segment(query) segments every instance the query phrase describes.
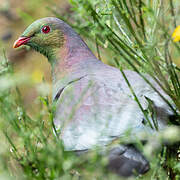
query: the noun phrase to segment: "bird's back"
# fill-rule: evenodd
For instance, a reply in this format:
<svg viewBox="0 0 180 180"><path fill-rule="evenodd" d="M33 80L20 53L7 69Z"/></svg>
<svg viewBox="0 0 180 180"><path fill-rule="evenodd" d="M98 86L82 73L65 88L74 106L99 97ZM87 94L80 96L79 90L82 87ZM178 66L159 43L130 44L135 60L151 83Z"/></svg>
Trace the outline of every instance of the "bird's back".
<svg viewBox="0 0 180 180"><path fill-rule="evenodd" d="M144 115L138 104L135 100L124 78L118 69L99 62L94 64L92 60L86 67L82 65L81 69L83 76L80 78L67 84L62 91L59 99L58 100L57 110L54 122L56 126L60 131L60 135L64 142L65 148L68 150L82 150L91 148L96 146L109 144L115 138L123 136L128 132L132 135L138 132L151 132L151 130L145 121ZM148 107L149 103L148 98L153 102L153 106L156 112L157 119L159 128L162 129L168 120L168 116L172 114L172 112L168 105L163 100L143 79L143 78L134 71L126 70L124 72L126 76L141 104L145 111ZM146 75L148 79L166 99L170 100L169 96L165 94L159 86L150 77ZM153 125L152 119L149 115L149 117Z"/></svg>

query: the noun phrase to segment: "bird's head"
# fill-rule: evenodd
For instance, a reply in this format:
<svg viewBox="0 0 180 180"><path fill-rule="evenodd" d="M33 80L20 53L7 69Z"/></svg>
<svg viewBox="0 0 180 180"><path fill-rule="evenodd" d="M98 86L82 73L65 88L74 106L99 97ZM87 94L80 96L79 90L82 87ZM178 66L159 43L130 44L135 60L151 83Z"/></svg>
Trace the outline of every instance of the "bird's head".
<svg viewBox="0 0 180 180"><path fill-rule="evenodd" d="M64 40L64 29L62 28L65 23L57 18L51 17L46 17L48 18L43 18L36 21L31 24L15 42L13 47L15 48L19 47L23 45L27 45L46 56L49 59L53 58L54 55L56 50L63 46Z"/></svg>

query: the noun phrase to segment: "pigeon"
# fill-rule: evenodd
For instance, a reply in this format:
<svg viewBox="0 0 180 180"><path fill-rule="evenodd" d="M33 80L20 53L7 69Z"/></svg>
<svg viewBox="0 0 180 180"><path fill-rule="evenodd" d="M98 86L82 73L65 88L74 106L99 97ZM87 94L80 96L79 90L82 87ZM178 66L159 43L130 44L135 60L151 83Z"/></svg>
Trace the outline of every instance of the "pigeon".
<svg viewBox="0 0 180 180"><path fill-rule="evenodd" d="M167 95L153 78L146 74L143 75L148 79L155 89L140 76L137 72L130 70L124 70L121 72L118 68L105 64L94 55L79 35L65 22L55 17L47 17L35 21L29 26L15 42L13 47L16 48L25 45L29 46L33 49L44 55L48 60L51 65L52 69L53 92L52 99L56 104L56 110L54 118L54 123L56 134L62 141L66 151L85 152L98 148L106 149L113 142L118 139L128 137L133 139L137 134L146 132L151 134L157 131L149 125L154 123L152 116L148 114L146 118L144 111L147 111L150 104L152 104L153 111L156 116L156 121L158 126L158 130L165 128L168 124L169 119L174 116L174 112L167 103L167 101L172 102L171 98ZM107 155L108 159L108 169L116 173L121 176L127 177L135 174L145 174L150 168L150 163L140 150L132 143L122 144L117 143L110 148ZM125 75L141 105L141 108L135 99L124 77ZM167 100L166 102L162 96Z"/></svg>

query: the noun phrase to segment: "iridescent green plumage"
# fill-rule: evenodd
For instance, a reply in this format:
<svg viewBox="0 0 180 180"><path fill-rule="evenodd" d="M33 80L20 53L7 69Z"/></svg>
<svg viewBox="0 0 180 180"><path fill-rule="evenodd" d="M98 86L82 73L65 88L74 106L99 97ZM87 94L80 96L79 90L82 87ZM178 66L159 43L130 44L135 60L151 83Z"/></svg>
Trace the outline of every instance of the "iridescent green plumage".
<svg viewBox="0 0 180 180"><path fill-rule="evenodd" d="M62 46L63 46L64 40L64 36L63 32L59 29L57 24L48 23L47 19L43 19L36 21L29 26L24 32L21 36L30 37L32 38L28 41L27 45L31 47L42 54L46 56L50 61L53 60L56 55L57 50ZM50 32L46 34L42 33L42 27L45 26L49 26L50 28Z"/></svg>

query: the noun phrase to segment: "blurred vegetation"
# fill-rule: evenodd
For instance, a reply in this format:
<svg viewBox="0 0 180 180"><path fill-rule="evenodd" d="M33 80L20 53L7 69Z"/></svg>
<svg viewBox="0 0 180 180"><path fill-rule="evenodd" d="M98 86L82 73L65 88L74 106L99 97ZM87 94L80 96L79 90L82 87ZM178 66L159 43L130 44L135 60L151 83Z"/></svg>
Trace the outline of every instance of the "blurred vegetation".
<svg viewBox="0 0 180 180"><path fill-rule="evenodd" d="M143 75L144 72L150 74L173 100L177 107L174 111L179 115L180 107L180 47L179 42L174 43L171 36L176 26L180 24L180 0L89 0L85 1L81 0L60 1L50 0L44 0L6 1L0 0L0 21L2 25L0 37L0 120L0 135L1 139L0 150L0 179L74 179L98 179L121 179L105 169L107 161L98 150L80 157L71 152L65 152L61 141L54 136L52 126L54 106L51 102L51 89L50 66L45 58L25 47L21 48L18 51L12 50L12 45L15 39L22 33L26 26L33 22L36 19L47 16L55 16L60 18L67 22L82 36L96 56L104 62L120 68L132 69L139 73L149 84L150 82ZM156 136L148 137L148 142L144 148L143 151L150 161L151 165L151 171L144 176L137 177L137 179L180 179L180 149L179 142L180 132L178 127L172 126L161 132L158 132ZM180 123L180 118L171 122L176 125ZM160 146L163 141L172 142L167 145Z"/></svg>

